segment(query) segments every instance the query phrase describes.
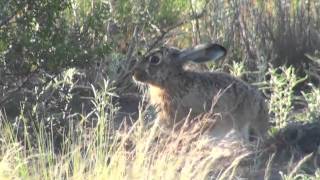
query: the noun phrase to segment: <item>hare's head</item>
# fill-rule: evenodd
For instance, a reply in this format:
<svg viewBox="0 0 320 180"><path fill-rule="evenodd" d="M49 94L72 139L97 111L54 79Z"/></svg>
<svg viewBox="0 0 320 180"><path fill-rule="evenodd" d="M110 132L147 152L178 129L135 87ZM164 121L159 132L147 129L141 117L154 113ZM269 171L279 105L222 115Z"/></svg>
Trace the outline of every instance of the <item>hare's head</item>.
<svg viewBox="0 0 320 180"><path fill-rule="evenodd" d="M218 59L225 56L226 52L225 48L217 44L202 44L189 49L181 50L175 48L165 47L155 50L146 55L137 65L134 69L133 76L135 80L143 83L155 85L160 86L169 79L183 72L183 66L185 62L192 61L196 63L200 63Z"/></svg>

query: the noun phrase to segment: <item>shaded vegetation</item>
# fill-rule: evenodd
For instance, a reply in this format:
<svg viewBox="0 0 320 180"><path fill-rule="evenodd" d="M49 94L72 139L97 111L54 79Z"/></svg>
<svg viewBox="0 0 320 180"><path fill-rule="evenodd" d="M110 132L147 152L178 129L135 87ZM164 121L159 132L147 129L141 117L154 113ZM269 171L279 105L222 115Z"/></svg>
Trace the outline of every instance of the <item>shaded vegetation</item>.
<svg viewBox="0 0 320 180"><path fill-rule="evenodd" d="M89 0L52 0L0 0L0 179L25 178L89 179L104 178L116 179L149 177L151 179L172 179L177 176L182 179L207 179L212 176L221 179L231 176L241 176L251 172L237 167L245 159L256 161L252 166L258 168L268 168L263 176L271 176L273 170L266 167L270 153L264 154L238 144L229 149L237 149L237 152L230 152L230 156L213 152L211 143L206 139L197 139L201 132L196 129L190 134L170 135L161 135L151 124L155 114L131 79L131 70L140 55L162 44L172 45L183 48L202 43L212 41L222 44L228 49L228 55L223 61L213 64L207 64L204 69L228 72L260 88L265 94L270 106L270 114L272 121L270 144L285 150L279 155L282 162L277 162L276 174L283 179L319 178L318 159L318 133L312 133L318 130L320 99L320 2L316 0L303 1L297 0L248 0L244 1L232 0L202 0L198 1L172 0ZM301 158L303 162L313 159L315 164L310 163L302 168ZM283 163L290 160L292 154L296 156L288 164ZM313 151L313 156L302 157ZM288 158L281 155L291 152ZM219 167L220 158L225 160ZM116 131L121 125L123 131ZM222 174L214 174L221 170ZM125 117L125 123L120 124ZM161 140L161 136L168 141Z"/></svg>

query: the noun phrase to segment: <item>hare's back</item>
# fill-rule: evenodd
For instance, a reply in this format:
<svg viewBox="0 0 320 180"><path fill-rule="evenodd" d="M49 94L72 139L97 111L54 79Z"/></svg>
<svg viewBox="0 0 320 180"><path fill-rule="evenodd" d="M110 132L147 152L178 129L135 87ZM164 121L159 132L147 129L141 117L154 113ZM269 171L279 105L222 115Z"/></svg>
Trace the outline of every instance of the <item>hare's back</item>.
<svg viewBox="0 0 320 180"><path fill-rule="evenodd" d="M219 72L209 72L207 73L194 73L193 76L195 83L196 88L198 88L200 93L199 96L206 96L207 99L212 100L212 98L217 97L219 100L217 105L224 106L227 108L231 108L239 105L245 103L247 107L254 106L264 99L257 88L245 82L238 78L232 76L228 74Z"/></svg>

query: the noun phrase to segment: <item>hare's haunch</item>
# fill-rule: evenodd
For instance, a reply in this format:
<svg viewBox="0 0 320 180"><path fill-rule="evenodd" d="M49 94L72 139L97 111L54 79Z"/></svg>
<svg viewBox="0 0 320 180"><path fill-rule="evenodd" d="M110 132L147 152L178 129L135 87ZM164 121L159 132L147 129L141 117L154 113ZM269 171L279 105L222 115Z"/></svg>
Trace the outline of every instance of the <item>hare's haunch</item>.
<svg viewBox="0 0 320 180"><path fill-rule="evenodd" d="M212 131L221 133L234 128L242 134L244 138L249 139L249 131L252 130L256 136L263 137L268 129L268 110L264 98L258 90L241 80L228 74L219 72L202 72L188 71L183 68L184 63L191 61L196 63L200 63L220 59L226 55L226 49L218 44L207 44L197 46L186 50L164 47L147 55L142 61L138 63L134 70L133 79L139 82L148 85L150 98L150 102L157 108L158 112L157 116L161 124L171 128L174 123L185 119L187 115L194 117L200 114L211 110L215 113L221 113L221 118L220 127ZM218 96L217 101L213 104L213 99Z"/></svg>

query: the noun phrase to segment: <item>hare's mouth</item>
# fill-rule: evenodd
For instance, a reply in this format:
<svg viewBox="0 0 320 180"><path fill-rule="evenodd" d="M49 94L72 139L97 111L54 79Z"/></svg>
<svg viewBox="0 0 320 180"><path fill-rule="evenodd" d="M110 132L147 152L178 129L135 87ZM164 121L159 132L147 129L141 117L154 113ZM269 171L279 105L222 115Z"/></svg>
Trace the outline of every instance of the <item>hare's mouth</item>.
<svg viewBox="0 0 320 180"><path fill-rule="evenodd" d="M133 79L140 82L146 82L147 80L147 73L145 71L141 71L137 70L133 72Z"/></svg>

